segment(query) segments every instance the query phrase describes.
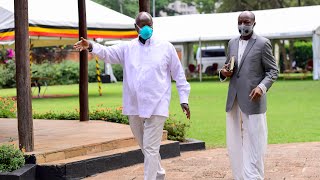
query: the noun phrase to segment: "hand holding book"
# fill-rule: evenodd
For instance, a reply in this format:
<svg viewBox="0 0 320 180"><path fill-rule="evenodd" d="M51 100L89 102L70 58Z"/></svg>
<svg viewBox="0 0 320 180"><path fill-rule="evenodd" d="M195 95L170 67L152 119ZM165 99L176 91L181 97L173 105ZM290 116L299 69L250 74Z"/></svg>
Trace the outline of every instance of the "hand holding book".
<svg viewBox="0 0 320 180"><path fill-rule="evenodd" d="M224 65L220 72L224 77L230 77L232 76L235 65L235 58L236 57L232 56L229 61L229 63Z"/></svg>
<svg viewBox="0 0 320 180"><path fill-rule="evenodd" d="M229 61L227 70L232 72L234 68L235 63L235 59L233 55Z"/></svg>

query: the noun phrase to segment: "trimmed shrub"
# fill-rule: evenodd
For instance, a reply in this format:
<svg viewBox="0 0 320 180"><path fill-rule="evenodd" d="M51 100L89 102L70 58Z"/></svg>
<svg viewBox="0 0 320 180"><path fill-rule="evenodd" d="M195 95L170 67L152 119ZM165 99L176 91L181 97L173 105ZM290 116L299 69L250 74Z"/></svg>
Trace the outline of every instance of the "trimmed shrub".
<svg viewBox="0 0 320 180"><path fill-rule="evenodd" d="M313 56L312 43L311 41L306 42L304 41L297 41L294 43L295 53L295 59L298 67L304 68L306 65L308 60L312 60Z"/></svg>
<svg viewBox="0 0 320 180"><path fill-rule="evenodd" d="M123 81L123 67L121 65L117 64L113 64L112 66L114 75L118 81Z"/></svg>
<svg viewBox="0 0 320 180"><path fill-rule="evenodd" d="M1 97L0 95L0 118L15 118L16 116L16 111L17 111L15 99L8 97Z"/></svg>
<svg viewBox="0 0 320 180"><path fill-rule="evenodd" d="M64 120L76 120L80 118L79 113L80 112L74 111L69 111L61 113L56 112L52 111L48 111L50 112L40 113L33 112L33 119L47 119Z"/></svg>
<svg viewBox="0 0 320 180"><path fill-rule="evenodd" d="M312 60L313 58L312 42L310 41L295 41L294 44L294 59L292 60L296 61L296 66L301 68L304 69L308 61L308 60ZM289 54L289 45L287 45L285 46L287 54ZM283 67L283 60L281 55L280 57L280 62L282 65Z"/></svg>
<svg viewBox="0 0 320 180"><path fill-rule="evenodd" d="M79 63L74 62L70 61L63 61L62 63L56 64L58 63L53 63L47 62L40 64L33 64L32 67L33 77L42 77L51 78L48 82L49 85L59 85L74 84L79 82Z"/></svg>
<svg viewBox="0 0 320 180"><path fill-rule="evenodd" d="M0 146L0 172L11 172L20 168L25 165L25 159L22 151L12 145L7 145L5 144Z"/></svg>
<svg viewBox="0 0 320 180"><path fill-rule="evenodd" d="M0 87L3 88L11 88L16 86L16 69L15 62L12 60L8 60L6 64L0 64Z"/></svg>
<svg viewBox="0 0 320 180"><path fill-rule="evenodd" d="M41 64L33 64L31 68L32 73L32 77L38 77L51 78L47 81L48 85L63 85L74 84L79 83L79 63L71 61L63 61L60 63L52 63L47 61ZM16 82L15 77L16 69L15 64L13 60L8 60L7 64L0 64L0 88L9 88L16 87ZM96 61L88 61L88 82L97 82L96 67ZM103 74L104 68L104 62L99 60L100 69L100 73Z"/></svg>
<svg viewBox="0 0 320 180"><path fill-rule="evenodd" d="M176 115L173 115L169 117L165 123L164 128L164 129L168 131L168 139L171 140L183 142L186 140L186 131L190 126L190 124L185 122L180 121L174 116ZM189 120L188 122L190 122Z"/></svg>

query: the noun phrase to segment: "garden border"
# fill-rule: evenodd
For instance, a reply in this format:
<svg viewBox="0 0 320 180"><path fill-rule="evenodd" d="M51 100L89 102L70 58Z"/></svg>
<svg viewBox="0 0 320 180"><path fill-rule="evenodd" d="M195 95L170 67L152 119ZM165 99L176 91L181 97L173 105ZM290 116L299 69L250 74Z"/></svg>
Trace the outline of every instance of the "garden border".
<svg viewBox="0 0 320 180"><path fill-rule="evenodd" d="M0 173L0 180L35 180L36 178L36 164L25 164L24 166L12 172Z"/></svg>
<svg viewBox="0 0 320 180"><path fill-rule="evenodd" d="M186 142L180 142L180 152L192 151L199 150L205 150L206 148L205 146L205 142L200 140L190 138L186 138Z"/></svg>

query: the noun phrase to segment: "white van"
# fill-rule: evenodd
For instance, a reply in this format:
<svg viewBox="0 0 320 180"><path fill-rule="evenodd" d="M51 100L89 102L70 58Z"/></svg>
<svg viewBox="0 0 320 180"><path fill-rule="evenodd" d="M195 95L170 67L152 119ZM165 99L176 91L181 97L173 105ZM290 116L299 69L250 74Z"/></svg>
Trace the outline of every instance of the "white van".
<svg viewBox="0 0 320 180"><path fill-rule="evenodd" d="M202 64L202 73L205 73L209 75L215 75L217 72L217 70L221 69L223 66L226 60L226 55L224 46L209 46L207 47L203 47L201 48L202 52L201 51L202 60L201 58ZM199 65L196 67L199 67L200 61L200 48L198 48L196 56L197 65ZM218 65L212 65L216 63ZM213 67L216 66L218 67Z"/></svg>

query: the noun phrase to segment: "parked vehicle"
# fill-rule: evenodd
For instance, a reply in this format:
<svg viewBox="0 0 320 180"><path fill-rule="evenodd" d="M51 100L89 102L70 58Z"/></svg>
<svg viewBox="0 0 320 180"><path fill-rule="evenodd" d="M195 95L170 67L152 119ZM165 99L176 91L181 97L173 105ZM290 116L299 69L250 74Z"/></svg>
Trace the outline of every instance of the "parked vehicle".
<svg viewBox="0 0 320 180"><path fill-rule="evenodd" d="M218 70L222 68L226 60L226 55L224 46L209 46L207 47L202 47L201 50L202 73L206 73L208 75L213 75L217 74ZM200 48L198 48L196 56L197 66L199 69L200 61Z"/></svg>

